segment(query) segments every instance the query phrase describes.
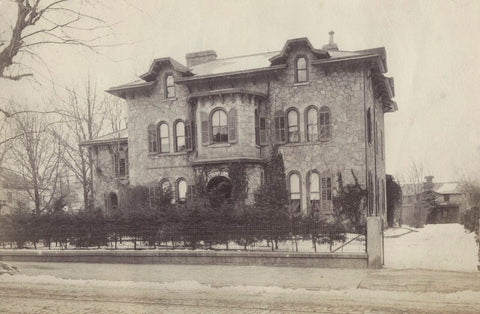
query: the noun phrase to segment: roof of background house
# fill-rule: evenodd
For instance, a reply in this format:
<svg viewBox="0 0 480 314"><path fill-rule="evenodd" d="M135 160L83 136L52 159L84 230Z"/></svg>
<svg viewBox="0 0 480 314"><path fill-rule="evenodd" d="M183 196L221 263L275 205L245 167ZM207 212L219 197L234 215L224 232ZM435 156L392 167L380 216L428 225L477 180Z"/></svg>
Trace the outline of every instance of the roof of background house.
<svg viewBox="0 0 480 314"><path fill-rule="evenodd" d="M436 183L433 183L433 188L430 190L439 194L462 194L459 182L440 182ZM419 184L401 184L402 192L402 196L410 196L419 193L423 192L424 183Z"/></svg>
<svg viewBox="0 0 480 314"><path fill-rule="evenodd" d="M15 171L2 167L0 167L0 187L14 189L28 189L29 187L28 182L25 182L25 180L22 175L18 173Z"/></svg>
<svg viewBox="0 0 480 314"><path fill-rule="evenodd" d="M114 132L100 136L95 139L88 141L80 142L79 144L80 146L89 145L102 144L115 142L126 141L128 140L128 128L127 128Z"/></svg>

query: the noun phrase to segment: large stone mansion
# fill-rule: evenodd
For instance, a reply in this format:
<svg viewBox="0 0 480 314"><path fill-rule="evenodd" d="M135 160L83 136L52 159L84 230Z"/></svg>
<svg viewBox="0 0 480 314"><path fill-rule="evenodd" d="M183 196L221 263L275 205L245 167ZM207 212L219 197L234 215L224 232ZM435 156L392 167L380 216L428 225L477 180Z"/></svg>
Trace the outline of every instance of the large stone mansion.
<svg viewBox="0 0 480 314"><path fill-rule="evenodd" d="M229 164L240 162L245 165L248 179L248 201L252 201L254 192L263 182L264 167L269 158L272 147L276 144L283 157L291 207L306 213L317 211L325 215L332 212L332 199L340 172L345 183L353 182L353 174L369 192L368 206L370 215L384 216L386 211L385 182L384 113L396 111L393 79L383 76L387 71L385 48L351 51L339 51L330 31L330 41L320 49L314 48L307 38L289 39L280 51L220 59L214 50L187 53L186 66L169 57L155 59L140 79L131 83L110 88L107 92L126 100L128 108L128 129L83 144L93 150L97 165L94 178L96 205L111 210L118 206L120 186L129 184L155 187L172 190L176 202L184 202L194 189L196 175L203 175L207 190L222 184L227 190L230 181Z"/></svg>

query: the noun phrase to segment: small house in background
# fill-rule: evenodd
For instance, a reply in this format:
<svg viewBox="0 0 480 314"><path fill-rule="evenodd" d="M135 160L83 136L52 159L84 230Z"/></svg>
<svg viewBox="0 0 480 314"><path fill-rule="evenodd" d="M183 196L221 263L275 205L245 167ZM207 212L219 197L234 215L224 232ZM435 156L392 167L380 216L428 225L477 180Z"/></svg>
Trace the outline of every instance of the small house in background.
<svg viewBox="0 0 480 314"><path fill-rule="evenodd" d="M29 186L26 185L24 180L22 176L15 172L6 168L0 167L0 215L10 214L17 208L22 206L26 208L33 208L34 206L29 196L28 189L29 191Z"/></svg>
<svg viewBox="0 0 480 314"><path fill-rule="evenodd" d="M461 192L460 186L460 182L443 182L433 183L433 176L427 176L424 183L418 184L406 184L402 185L402 206L401 215L403 224L414 226L422 226L427 223L459 223L463 214L468 208L466 195Z"/></svg>

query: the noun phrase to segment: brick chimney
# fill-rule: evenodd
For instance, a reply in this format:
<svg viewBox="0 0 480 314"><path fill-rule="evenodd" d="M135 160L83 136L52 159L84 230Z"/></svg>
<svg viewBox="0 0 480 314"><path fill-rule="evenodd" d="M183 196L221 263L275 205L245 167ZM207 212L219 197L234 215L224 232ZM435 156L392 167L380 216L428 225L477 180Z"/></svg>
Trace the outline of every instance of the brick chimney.
<svg viewBox="0 0 480 314"><path fill-rule="evenodd" d="M192 65L193 66L211 61L216 60L217 56L216 52L213 50L205 50L207 51L203 51L188 53L186 55L187 66L189 69Z"/></svg>
<svg viewBox="0 0 480 314"><path fill-rule="evenodd" d="M334 31L330 31L329 34L329 42L328 44L323 46L322 49L325 50L329 50L338 51L338 47L336 43L334 41Z"/></svg>
<svg viewBox="0 0 480 314"><path fill-rule="evenodd" d="M424 187L424 191L428 191L432 190L434 185L433 184L433 180L434 176L426 176L425 178Z"/></svg>

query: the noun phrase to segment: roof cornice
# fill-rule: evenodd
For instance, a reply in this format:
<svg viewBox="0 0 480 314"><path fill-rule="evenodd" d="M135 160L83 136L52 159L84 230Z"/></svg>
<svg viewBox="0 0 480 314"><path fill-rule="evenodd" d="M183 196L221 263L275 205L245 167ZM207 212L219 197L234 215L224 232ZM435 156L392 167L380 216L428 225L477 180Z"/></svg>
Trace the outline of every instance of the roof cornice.
<svg viewBox="0 0 480 314"><path fill-rule="evenodd" d="M235 76L249 75L253 75L259 73L280 70L286 68L286 64L279 64L281 65L272 66L261 68L254 69L241 71L235 71L215 74L198 76L185 77L181 78L177 78L175 81L177 83L182 84L198 81L211 79L215 79Z"/></svg>

